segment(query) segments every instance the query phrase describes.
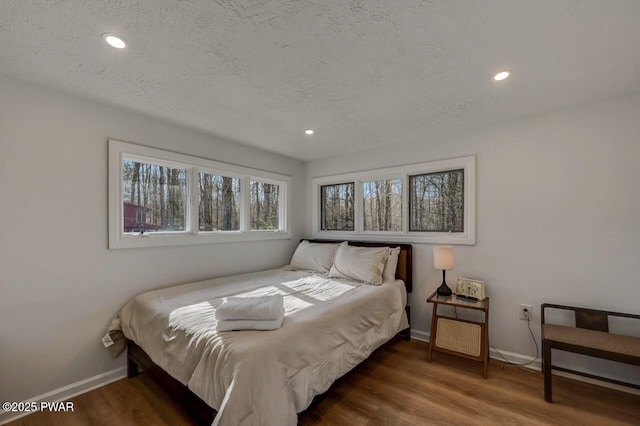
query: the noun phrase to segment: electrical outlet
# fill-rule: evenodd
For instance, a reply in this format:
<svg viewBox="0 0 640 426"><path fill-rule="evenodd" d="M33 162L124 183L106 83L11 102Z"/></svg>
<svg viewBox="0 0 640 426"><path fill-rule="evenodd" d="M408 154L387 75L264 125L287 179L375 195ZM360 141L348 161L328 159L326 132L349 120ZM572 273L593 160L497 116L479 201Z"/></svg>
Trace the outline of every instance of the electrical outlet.
<svg viewBox="0 0 640 426"><path fill-rule="evenodd" d="M520 304L519 307L519 319L524 320L530 320L532 311L532 306L530 305L524 304Z"/></svg>

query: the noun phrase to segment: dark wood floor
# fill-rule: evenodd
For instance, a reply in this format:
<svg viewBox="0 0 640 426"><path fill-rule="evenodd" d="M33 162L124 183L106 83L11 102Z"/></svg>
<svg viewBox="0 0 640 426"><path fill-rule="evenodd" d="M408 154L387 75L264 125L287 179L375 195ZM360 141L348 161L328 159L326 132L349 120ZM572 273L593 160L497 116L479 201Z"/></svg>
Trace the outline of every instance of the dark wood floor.
<svg viewBox="0 0 640 426"><path fill-rule="evenodd" d="M341 381L309 410L299 416L299 425L474 425L483 424L508 425L640 425L640 396L612 390L560 377L554 377L554 404L545 403L543 397L543 378L541 373L520 367L507 366L495 360L491 361L488 380L481 377L482 364L439 353L434 355L434 362L426 363L427 344L416 341L407 342L397 339L383 347ZM12 422L11 426L70 425L140 425L177 426L194 424L185 411L179 406L144 373L133 379L124 379L74 398L75 409L73 413L37 413Z"/></svg>

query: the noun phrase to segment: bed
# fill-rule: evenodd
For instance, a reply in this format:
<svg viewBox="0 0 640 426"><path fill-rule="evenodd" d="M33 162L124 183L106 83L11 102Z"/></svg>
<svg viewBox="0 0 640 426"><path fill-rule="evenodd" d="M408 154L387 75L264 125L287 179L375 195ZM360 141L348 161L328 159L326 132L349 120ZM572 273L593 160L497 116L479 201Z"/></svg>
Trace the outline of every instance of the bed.
<svg viewBox="0 0 640 426"><path fill-rule="evenodd" d="M315 397L327 391L334 382L364 360L376 349L399 333L409 337L407 295L412 289L412 246L407 244L350 242L348 246L376 248L400 247L395 276L387 277L381 285L371 285L346 277L335 278L326 273L284 268L220 278L147 292L132 299L117 315L110 328L110 334L116 339L119 332L126 338L128 377L134 377L141 368L150 372L189 411L204 424L225 425L296 425L298 413L307 409ZM222 298L230 296L260 296L274 292L284 295L285 318L281 328L270 331L249 330L225 332L216 331L215 309ZM323 248L337 245L338 241L322 240L308 240L309 244Z"/></svg>

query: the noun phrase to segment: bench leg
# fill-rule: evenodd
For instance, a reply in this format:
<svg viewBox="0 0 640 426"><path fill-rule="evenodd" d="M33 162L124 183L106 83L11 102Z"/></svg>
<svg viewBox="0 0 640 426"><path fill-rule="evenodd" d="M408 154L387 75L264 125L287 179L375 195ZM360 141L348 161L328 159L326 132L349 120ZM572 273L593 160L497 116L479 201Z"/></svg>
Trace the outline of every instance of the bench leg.
<svg viewBox="0 0 640 426"><path fill-rule="evenodd" d="M544 384L544 395L545 401L551 403L552 401L552 386L551 349L551 345L547 341L543 340L543 362Z"/></svg>

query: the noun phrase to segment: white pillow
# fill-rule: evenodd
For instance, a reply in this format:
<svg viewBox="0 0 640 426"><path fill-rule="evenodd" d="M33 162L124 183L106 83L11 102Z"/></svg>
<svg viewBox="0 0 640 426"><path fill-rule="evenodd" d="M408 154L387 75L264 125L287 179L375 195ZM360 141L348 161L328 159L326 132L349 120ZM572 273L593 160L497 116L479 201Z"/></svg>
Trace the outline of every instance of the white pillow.
<svg viewBox="0 0 640 426"><path fill-rule="evenodd" d="M293 270L311 270L323 273L328 272L333 263L336 251L340 245L339 243L334 244L330 243L311 243L305 240L298 245L298 246L291 260L290 267Z"/></svg>
<svg viewBox="0 0 640 426"><path fill-rule="evenodd" d="M395 281L397 267L398 263L398 259L401 248L399 247L395 247L390 250L389 256L385 264L383 275L383 281Z"/></svg>
<svg viewBox="0 0 640 426"><path fill-rule="evenodd" d="M372 248L366 247L357 247L345 245L341 245L337 250L333 265L329 272L329 277L342 277L370 283L376 285L382 284L382 273L390 251L389 247Z"/></svg>

